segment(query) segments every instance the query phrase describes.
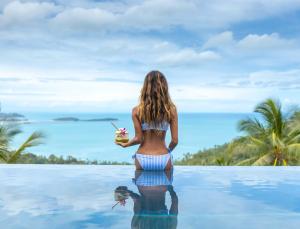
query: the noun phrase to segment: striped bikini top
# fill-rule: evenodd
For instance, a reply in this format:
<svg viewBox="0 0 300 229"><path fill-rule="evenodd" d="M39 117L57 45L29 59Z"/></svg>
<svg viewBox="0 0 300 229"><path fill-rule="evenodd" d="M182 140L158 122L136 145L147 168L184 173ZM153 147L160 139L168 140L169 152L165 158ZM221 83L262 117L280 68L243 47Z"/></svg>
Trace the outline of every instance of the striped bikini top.
<svg viewBox="0 0 300 229"><path fill-rule="evenodd" d="M151 124L144 122L142 122L142 130L156 130L167 131L169 127L169 122L165 121L164 121L157 126L153 125L155 124Z"/></svg>

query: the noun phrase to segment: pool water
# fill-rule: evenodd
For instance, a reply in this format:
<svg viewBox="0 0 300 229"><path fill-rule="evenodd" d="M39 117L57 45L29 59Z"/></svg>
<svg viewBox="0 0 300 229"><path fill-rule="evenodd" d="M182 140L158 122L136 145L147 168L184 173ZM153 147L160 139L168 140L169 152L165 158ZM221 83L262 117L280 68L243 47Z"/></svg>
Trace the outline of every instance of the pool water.
<svg viewBox="0 0 300 229"><path fill-rule="evenodd" d="M175 167L173 173L155 172L135 172L133 166L112 166L28 165L0 165L0 228L164 228L289 228L300 228L300 167L294 167L185 167L181 166Z"/></svg>

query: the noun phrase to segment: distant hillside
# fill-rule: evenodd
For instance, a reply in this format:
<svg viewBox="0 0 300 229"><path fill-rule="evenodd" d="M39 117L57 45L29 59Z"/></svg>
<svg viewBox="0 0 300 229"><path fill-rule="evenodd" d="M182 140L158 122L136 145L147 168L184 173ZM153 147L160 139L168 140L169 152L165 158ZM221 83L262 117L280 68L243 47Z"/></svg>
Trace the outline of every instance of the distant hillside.
<svg viewBox="0 0 300 229"><path fill-rule="evenodd" d="M238 122L237 127L245 135L232 140L230 143L210 149L200 151L195 154L186 154L183 159L176 161L176 164L195 165L242 165L246 166L250 165L261 166L271 165L275 166L300 165L300 110L296 107L288 113L284 113L280 101L270 98L268 98L255 106L254 112L260 117L249 117Z"/></svg>
<svg viewBox="0 0 300 229"><path fill-rule="evenodd" d="M255 149L251 148L247 145L235 144L241 139L236 139L228 143L216 146L212 148L206 149L201 150L196 153L192 154L191 153L185 154L183 158L178 160L175 160L174 165L193 165L214 166L220 165L224 166L247 165L251 165L251 161L249 161L249 164L245 163L240 164L240 162L244 161L251 158ZM289 165L296 166L300 165L300 156L295 156L289 160Z"/></svg>
<svg viewBox="0 0 300 229"><path fill-rule="evenodd" d="M0 121L25 121L27 120L25 116L21 114L17 113L6 113L0 112Z"/></svg>
<svg viewBox="0 0 300 229"><path fill-rule="evenodd" d="M25 153L27 154L22 154L18 160L17 160L16 164L71 164L92 165L130 165L130 163L126 162L107 161L91 160L83 160L76 158L72 156L62 157L64 156L57 156L52 154L47 157L48 156L37 155L30 153Z"/></svg>
<svg viewBox="0 0 300 229"><path fill-rule="evenodd" d="M185 154L183 158L175 161L176 166L177 165L203 165L207 166L212 165L210 166L219 165L236 165L240 162L245 160L249 158L251 158L252 153L249 153L249 149L246 148L248 147L243 147L243 148L239 146L233 148L232 149L230 144L226 142L226 144L216 146L212 148L201 150L194 154ZM235 139L231 144L235 144L234 143Z"/></svg>
<svg viewBox="0 0 300 229"><path fill-rule="evenodd" d="M201 150L194 154L190 153L185 154L183 158L178 160L175 160L175 165L218 165L216 161L216 159L222 156L223 156L225 149L226 151L227 145L228 144L223 144L225 145L220 145L213 148Z"/></svg>

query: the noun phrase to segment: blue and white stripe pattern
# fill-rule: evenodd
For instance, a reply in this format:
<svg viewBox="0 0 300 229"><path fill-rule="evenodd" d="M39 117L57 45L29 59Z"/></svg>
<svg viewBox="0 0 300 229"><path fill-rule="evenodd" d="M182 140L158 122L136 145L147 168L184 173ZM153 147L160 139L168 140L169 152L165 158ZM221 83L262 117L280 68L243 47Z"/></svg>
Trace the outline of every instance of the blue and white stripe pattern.
<svg viewBox="0 0 300 229"><path fill-rule="evenodd" d="M141 171L143 172L139 173L137 178L135 180L134 178L134 183L138 186L153 186L168 185L172 185L173 179L173 174L171 170L170 173L170 178L169 180L165 171Z"/></svg>
<svg viewBox="0 0 300 229"><path fill-rule="evenodd" d="M172 157L170 153L165 154L161 155L148 155L137 153L136 153L134 157L135 158L137 159L141 166L143 170L164 170L169 160L171 160L171 163L173 163L172 161Z"/></svg>
<svg viewBox="0 0 300 229"><path fill-rule="evenodd" d="M150 130L154 129L163 131L167 131L169 127L169 122L165 121L163 121L163 122L157 125L157 126L151 123L150 124L145 122L143 122L141 126L142 126L142 130Z"/></svg>

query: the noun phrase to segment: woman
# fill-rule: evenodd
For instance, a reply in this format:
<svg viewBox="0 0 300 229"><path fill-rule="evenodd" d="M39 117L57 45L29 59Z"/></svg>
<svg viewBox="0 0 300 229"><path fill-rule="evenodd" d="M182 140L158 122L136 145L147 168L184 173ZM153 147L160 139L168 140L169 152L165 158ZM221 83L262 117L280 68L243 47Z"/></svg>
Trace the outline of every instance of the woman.
<svg viewBox="0 0 300 229"><path fill-rule="evenodd" d="M115 143L123 147L129 147L140 143L140 145L134 157L135 161L136 169L151 170L168 170L173 167L172 160L171 151L175 148L178 143L178 121L176 108L171 99L169 94L167 81L164 75L158 71L152 71L146 75L140 97L139 105L133 108L132 113L132 118L135 130L135 137L126 143ZM166 147L165 139L167 131L170 125L171 133L171 141L168 147Z"/></svg>

